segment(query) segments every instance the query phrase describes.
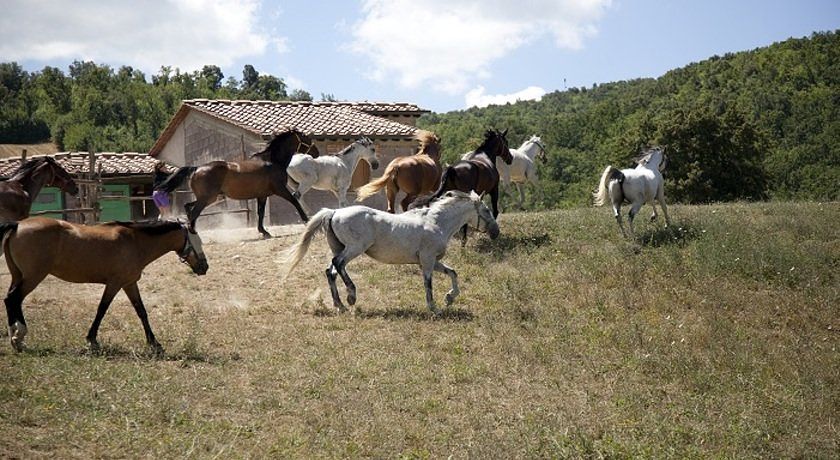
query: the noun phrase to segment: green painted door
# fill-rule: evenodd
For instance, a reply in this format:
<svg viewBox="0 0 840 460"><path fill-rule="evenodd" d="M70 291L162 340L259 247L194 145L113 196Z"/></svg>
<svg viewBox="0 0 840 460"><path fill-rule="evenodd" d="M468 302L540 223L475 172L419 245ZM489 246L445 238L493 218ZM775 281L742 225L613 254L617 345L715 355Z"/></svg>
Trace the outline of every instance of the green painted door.
<svg viewBox="0 0 840 460"><path fill-rule="evenodd" d="M30 211L32 213L49 210L60 210L64 208L63 195L60 189L52 187L45 187L40 192L31 206ZM42 216L60 219L62 218L62 213L51 213L42 215Z"/></svg>
<svg viewBox="0 0 840 460"><path fill-rule="evenodd" d="M101 211L100 218L100 222L119 221L131 221L131 212L130 201L126 200L104 199L100 199L100 205ZM102 195L111 196L119 196L128 197L130 193L130 186L126 184L108 184L103 186Z"/></svg>

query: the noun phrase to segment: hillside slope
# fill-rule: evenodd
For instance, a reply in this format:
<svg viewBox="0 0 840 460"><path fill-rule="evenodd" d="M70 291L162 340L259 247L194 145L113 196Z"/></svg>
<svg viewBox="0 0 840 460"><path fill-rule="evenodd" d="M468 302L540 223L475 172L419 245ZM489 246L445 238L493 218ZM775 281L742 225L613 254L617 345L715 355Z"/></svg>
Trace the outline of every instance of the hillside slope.
<svg viewBox="0 0 840 460"><path fill-rule="evenodd" d="M840 387L840 279L840 244L837 233L840 204L763 203L673 207L674 230L639 223L640 246L623 241L608 210L587 208L501 215L501 238L473 237L465 249L453 242L444 261L460 273L462 296L438 319L426 311L422 278L417 268L387 266L362 257L348 265L359 295L356 313L337 315L332 308L323 271L330 258L322 235L290 278L282 282L276 256L294 240L291 234L263 242L253 232L204 232L210 272L197 278L172 253L150 266L139 284L155 333L168 352L163 360L152 359L145 350L141 326L124 295L118 296L100 328L103 356L80 353L102 289L48 279L23 303L30 331L27 352L15 354L5 339L0 348L0 457L232 457L517 458L662 458L837 458L840 453L836 406ZM436 275L433 288L440 302L449 286L446 276ZM3 265L0 282L10 278Z"/></svg>

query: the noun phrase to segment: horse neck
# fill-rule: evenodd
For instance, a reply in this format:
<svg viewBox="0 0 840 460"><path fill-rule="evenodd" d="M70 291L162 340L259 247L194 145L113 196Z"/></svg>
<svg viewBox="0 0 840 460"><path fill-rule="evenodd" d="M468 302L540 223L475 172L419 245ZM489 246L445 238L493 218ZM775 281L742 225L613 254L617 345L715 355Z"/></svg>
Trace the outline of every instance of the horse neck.
<svg viewBox="0 0 840 460"><path fill-rule="evenodd" d="M523 154L528 157L532 161L534 161L537 153L539 152L540 148L536 142L528 141L520 147L517 151Z"/></svg>
<svg viewBox="0 0 840 460"><path fill-rule="evenodd" d="M185 246L185 235L183 229L177 229L164 234L154 235L146 234L140 231L136 231L136 239L141 250L137 252L142 254L145 265L147 265L171 251L179 252Z"/></svg>
<svg viewBox="0 0 840 460"><path fill-rule="evenodd" d="M448 206L434 207L429 212L427 216L437 227L441 229L441 233L449 239L464 225L469 221L471 213L475 213L475 209L471 202L464 200L459 200L459 202Z"/></svg>
<svg viewBox="0 0 840 460"><path fill-rule="evenodd" d="M48 169L43 169L43 173L42 170L42 165L29 170L20 175L16 175L10 179L19 182L29 196L31 200L34 200L46 184L47 175L45 172L49 172Z"/></svg>
<svg viewBox="0 0 840 460"><path fill-rule="evenodd" d="M342 151L339 157L342 161L350 170L354 169L361 155L361 148L356 146L356 144L352 144L349 148Z"/></svg>

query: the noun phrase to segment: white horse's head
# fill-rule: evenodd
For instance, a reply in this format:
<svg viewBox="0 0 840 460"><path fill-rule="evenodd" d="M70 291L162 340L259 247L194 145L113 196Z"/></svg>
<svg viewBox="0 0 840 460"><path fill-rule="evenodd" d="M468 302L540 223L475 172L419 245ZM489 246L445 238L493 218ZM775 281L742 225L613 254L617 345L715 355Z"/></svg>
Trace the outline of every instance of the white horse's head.
<svg viewBox="0 0 840 460"><path fill-rule="evenodd" d="M539 150L536 155L536 158L540 159L544 164L547 160L546 149L544 144L539 136L534 135L527 141L537 146Z"/></svg>
<svg viewBox="0 0 840 460"><path fill-rule="evenodd" d="M637 163L649 169L657 169L660 171L664 170L667 164L667 158L664 153L665 148L656 146L648 149L638 158Z"/></svg>
<svg viewBox="0 0 840 460"><path fill-rule="evenodd" d="M370 138L363 136L354 142L354 147L359 149L360 155L359 159L363 159L369 163L372 169L376 170L379 166L379 162L374 143Z"/></svg>
<svg viewBox="0 0 840 460"><path fill-rule="evenodd" d="M453 198L458 201L469 202L475 210L478 219L474 225L470 222L467 224L481 232L487 233L491 239L496 239L500 232L499 227L490 210L483 202L480 196L473 191L469 193L454 190L446 192L443 196Z"/></svg>

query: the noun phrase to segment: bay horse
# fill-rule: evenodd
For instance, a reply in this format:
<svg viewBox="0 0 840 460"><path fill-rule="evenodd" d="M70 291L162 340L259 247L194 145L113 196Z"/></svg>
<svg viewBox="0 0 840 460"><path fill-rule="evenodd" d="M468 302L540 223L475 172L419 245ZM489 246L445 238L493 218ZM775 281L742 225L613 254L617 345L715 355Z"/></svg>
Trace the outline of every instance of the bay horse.
<svg viewBox="0 0 840 460"><path fill-rule="evenodd" d="M376 193L383 188L386 188L387 210L391 213L395 213L395 201L397 193L402 190L407 195L401 202L402 211L406 211L410 203L420 195L433 193L439 187L441 175L441 167L440 163L441 151L440 138L432 132L420 130L415 134L415 139L420 142L420 148L415 155L399 157L391 161L385 169L382 176L357 189L356 194L358 202Z"/></svg>
<svg viewBox="0 0 840 460"><path fill-rule="evenodd" d="M516 187L518 194L518 207L522 210L524 201L524 191L523 186L530 183L536 185L538 180L536 170L536 165L535 160L540 159L544 164L547 160L545 147L539 136L533 135L530 139L526 140L518 149L510 149L511 154L513 159L510 165L506 164L497 157L495 164L500 176L501 183L508 187L511 183Z"/></svg>
<svg viewBox="0 0 840 460"><path fill-rule="evenodd" d="M200 237L179 222L165 221L146 223L115 222L89 226L41 217L32 217L21 221L0 224L0 235L6 260L12 279L5 301L11 344L16 351L22 351L27 330L22 308L23 300L50 274L68 282L105 284L105 288L94 319L87 335L87 341L92 351L98 351L97 333L100 323L116 294L122 290L131 302L143 326L147 343L153 352L160 354L163 350L152 332L137 284L146 266L167 253L176 252L181 260L189 265L195 274L202 275L208 271L208 264L203 251Z"/></svg>
<svg viewBox="0 0 840 460"><path fill-rule="evenodd" d="M64 192L73 195L78 194L78 186L69 173L60 166L53 157L45 156L28 160L24 163L7 179L0 182L0 222L17 221L28 217L33 203L43 187L48 186L57 187Z"/></svg>
<svg viewBox="0 0 840 460"><path fill-rule="evenodd" d="M301 196L311 189L332 191L338 199L338 207L344 207L347 203L346 195L350 188L353 174L359 162L364 159L375 171L380 166L373 141L366 137L361 137L335 155L325 155L315 158L305 154L294 154L287 170L289 181L289 187L292 191L293 196L298 199L303 207L308 209Z"/></svg>
<svg viewBox="0 0 840 460"><path fill-rule="evenodd" d="M664 196L664 180L661 173L667 165L667 157L664 153L664 148L654 147L644 152L636 161L638 165L633 169L627 169L619 170L611 166L607 166L603 173L597 190L593 193L595 206L602 206L609 200L612 205L614 216L624 236L628 236L623 224L620 212L620 206L626 201L632 205L628 215L629 227L629 237L634 240L633 222L642 205L649 202L653 209L650 221L656 220L657 214L654 199L661 205L666 221L666 227L671 225Z"/></svg>
<svg viewBox="0 0 840 460"><path fill-rule="evenodd" d="M232 199L257 199L258 224L257 228L264 238L272 238L263 225L267 198L272 195L278 195L293 205L304 222L308 220L306 213L287 187L288 176L287 169L294 153L304 153L316 158L320 155L317 148L309 137L295 129L274 136L263 151L253 154L249 159L230 162L226 161L213 161L201 166L186 166L178 169L157 188L171 194L186 178L190 178L189 185L196 199L183 205L188 217L190 229L195 229L196 220L204 209L217 200L220 194Z"/></svg>
<svg viewBox="0 0 840 460"><path fill-rule="evenodd" d="M336 277L340 275L348 291L347 302L353 306L356 301L356 287L345 270L349 262L363 253L380 262L388 264L418 264L422 270L428 308L435 314L439 313L432 294L432 276L434 271L448 275L451 280L451 289L445 296L446 306L450 305L459 293L457 272L440 261L445 254L448 242L457 230L469 223L475 225L479 230L488 232L491 238L499 237L499 228L488 208L477 194L451 191L430 203L429 207L413 209L398 215L359 205L336 209L323 209L316 213L307 225L298 242L283 253L281 263L286 263L285 277L291 272L307 252L316 233L322 229L325 233L333 256L326 273L335 307L344 312L346 308L340 298L336 285Z"/></svg>

